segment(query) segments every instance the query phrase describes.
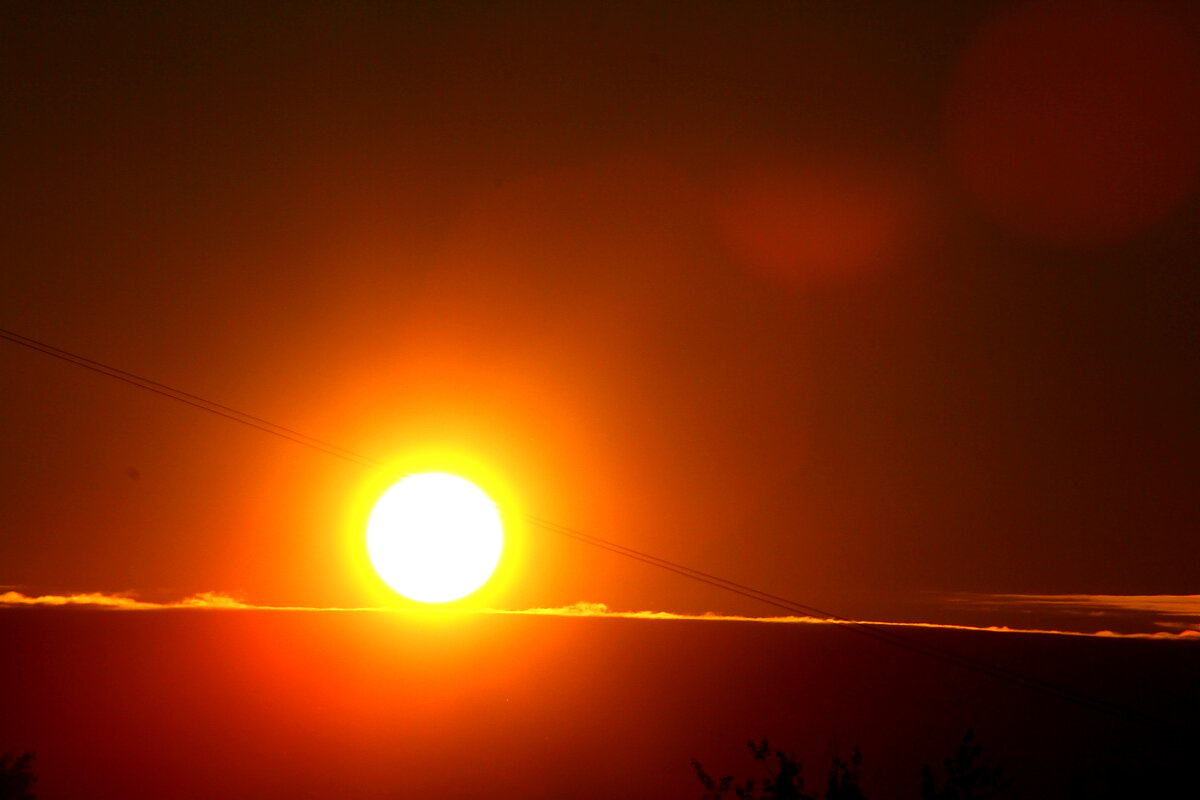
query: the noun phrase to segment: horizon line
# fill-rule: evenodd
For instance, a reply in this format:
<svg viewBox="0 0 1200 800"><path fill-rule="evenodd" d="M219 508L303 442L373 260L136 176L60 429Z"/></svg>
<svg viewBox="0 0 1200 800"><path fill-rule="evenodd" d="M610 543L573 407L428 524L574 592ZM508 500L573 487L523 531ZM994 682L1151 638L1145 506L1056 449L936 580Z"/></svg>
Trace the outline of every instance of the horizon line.
<svg viewBox="0 0 1200 800"><path fill-rule="evenodd" d="M799 615L763 616L724 614L715 612L689 613L644 610L634 611L610 609L606 603L581 601L563 606L516 609L481 607L419 607L266 605L246 602L233 595L222 592L202 592L171 602L140 601L133 592L119 593L92 592L32 595L10 589L0 593L0 608L76 608L82 610L142 611L188 610L231 611L350 612L368 613L485 615L633 619L671 621L736 622L775 624L859 625L1024 634L1056 635L1095 638L1125 638L1175 641L1200 639L1200 630L1186 628L1170 631L1123 633L1106 630L1092 632L1014 627L1002 625L978 626L944 623L833 619Z"/></svg>

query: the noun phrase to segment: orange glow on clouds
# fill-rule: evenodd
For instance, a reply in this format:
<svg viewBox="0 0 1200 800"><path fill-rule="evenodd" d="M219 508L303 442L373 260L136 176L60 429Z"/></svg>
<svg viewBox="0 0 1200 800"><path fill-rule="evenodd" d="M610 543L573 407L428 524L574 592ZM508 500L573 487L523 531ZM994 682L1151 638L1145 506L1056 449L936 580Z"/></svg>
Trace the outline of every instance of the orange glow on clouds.
<svg viewBox="0 0 1200 800"><path fill-rule="evenodd" d="M1192 618L1200 622L1200 595L1135 595L1079 594L1043 595L1023 594L967 595L960 599L977 604L1003 605L1030 608L1050 608L1079 613L1100 612L1150 612L1167 617Z"/></svg>
<svg viewBox="0 0 1200 800"><path fill-rule="evenodd" d="M1013 231L1059 244L1092 244L1119 240L1141 231L1163 218L1194 185L1200 166L1200 57L1165 8L1135 3L1045 2L1021 5L1001 15L983 30L962 61L951 93L946 124L950 158L967 189L986 213Z"/></svg>
<svg viewBox="0 0 1200 800"><path fill-rule="evenodd" d="M10 590L0 594L0 606L73 606L133 610L145 610L171 608L198 608L244 609L255 608L227 595L215 592L200 593L172 603L158 603L139 600L130 594L114 594L94 592L63 595L30 595Z"/></svg>
<svg viewBox="0 0 1200 800"><path fill-rule="evenodd" d="M448 622L469 615L499 615L626 619L657 621L732 622L753 623L898 627L1090 637L1152 639L1192 639L1200 637L1200 626L1183 623L1155 623L1160 627L1174 628L1175 633L1119 633L1103 630L1093 633L1004 626L977 626L953 624L817 618L810 616L752 616L711 613L687 614L664 611L623 611L610 609L604 602L578 602L567 606L520 609L505 609L480 606L468 608L451 603L400 609L393 607L323 607L262 605L250 604L219 592L206 592L173 602L161 603L142 601L125 594L83 593L64 595L28 595L15 591L0 592L0 607L19 606L73 607L137 611L169 610L173 609L245 611L342 612L400 612L428 622ZM1198 613L1198 596L1103 596L1069 595L1057 596L984 595L953 598L982 604L997 603L1016 605L1066 607L1072 609L1100 608L1107 610L1161 610L1181 616Z"/></svg>

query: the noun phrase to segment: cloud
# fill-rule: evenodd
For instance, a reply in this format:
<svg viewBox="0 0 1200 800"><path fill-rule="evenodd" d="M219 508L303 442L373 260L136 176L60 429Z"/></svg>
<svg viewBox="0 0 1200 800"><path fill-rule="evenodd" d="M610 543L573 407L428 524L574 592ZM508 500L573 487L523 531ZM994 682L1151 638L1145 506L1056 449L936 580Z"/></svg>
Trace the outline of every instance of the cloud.
<svg viewBox="0 0 1200 800"><path fill-rule="evenodd" d="M70 606L77 607L122 610L153 610L186 609L313 611L363 611L384 610L373 608L343 608L296 606L272 606L247 603L232 595L220 592L203 592L170 602L155 602L139 600L133 593L78 593L62 595L31 595L11 590L0 593L0 607L35 606L58 607Z"/></svg>
<svg viewBox="0 0 1200 800"><path fill-rule="evenodd" d="M791 622L824 623L829 621L819 618L802 616L780 617L754 617L721 615L709 612L702 614L681 614L673 612L651 611L618 611L609 609L606 603L588 602L581 601L568 606L524 609L483 609L481 613L511 615L531 615L585 617L602 617L636 619L763 622Z"/></svg>
<svg viewBox="0 0 1200 800"><path fill-rule="evenodd" d="M7 606L83 606L122 609L147 609L164 607L159 604L143 602L125 594L81 593L66 595L39 595L33 596L10 590L0 594L0 605Z"/></svg>
<svg viewBox="0 0 1200 800"><path fill-rule="evenodd" d="M80 593L65 595L30 595L11 590L0 593L0 608L29 606L94 608L121 611L144 611L184 609L241 611L350 612L451 614L484 614L514 616L547 616L680 621L863 626L931 629L1114 638L1200 639L1200 623L1166 622L1155 623L1160 627L1172 629L1149 633L1084 632L992 626L975 626L934 623L892 622L820 618L809 616L765 616L761 617L710 613L688 614L660 611L628 611L612 610L604 603L582 601L567 606L520 609L476 608L421 608L276 606L248 603L229 594L218 592L203 592L175 601L162 603L139 600L131 593ZM1024 598L1094 597L1082 596L987 595L971 598L974 602L1000 604L1005 598Z"/></svg>
<svg viewBox="0 0 1200 800"><path fill-rule="evenodd" d="M244 609L255 607L226 594L217 592L204 592L186 598L176 603L173 607L186 608L201 608Z"/></svg>
<svg viewBox="0 0 1200 800"><path fill-rule="evenodd" d="M962 594L951 596L952 600L978 605L1016 607L1034 610L1056 610L1068 613L1084 614L1103 613L1127 613L1150 614L1172 618L1178 617L1193 618L1200 623L1200 595L1135 595L1079 594L1046 595L1028 594Z"/></svg>
<svg viewBox="0 0 1200 800"><path fill-rule="evenodd" d="M477 613L513 615L531 615L666 620L691 620L698 621L776 624L807 624L930 629L1088 637L1154 639L1170 640L1200 638L1200 625L1194 626L1160 624L1164 627L1179 628L1178 632L1120 633L1108 630L1089 633L1080 631L1026 628L1003 626L978 626L936 623L910 622L893 622L821 618L809 616L773 616L759 617L710 613L686 614L656 611L611 611L605 603L578 602L568 606L514 610L484 609Z"/></svg>

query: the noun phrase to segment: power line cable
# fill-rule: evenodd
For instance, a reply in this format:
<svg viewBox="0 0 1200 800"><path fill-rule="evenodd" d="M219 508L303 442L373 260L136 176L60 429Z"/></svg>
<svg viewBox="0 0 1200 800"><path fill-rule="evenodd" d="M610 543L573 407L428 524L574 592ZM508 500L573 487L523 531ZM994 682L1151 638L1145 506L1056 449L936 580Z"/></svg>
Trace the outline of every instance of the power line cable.
<svg viewBox="0 0 1200 800"><path fill-rule="evenodd" d="M379 467L378 462L330 443L233 408L176 388L100 362L70 352L0 327L0 338L121 381L160 395L276 436L313 448L342 459L367 467Z"/></svg>
<svg viewBox="0 0 1200 800"><path fill-rule="evenodd" d="M883 628L879 625L853 620L662 558L526 513L520 515L532 524L570 539L796 614L819 618L842 629L1004 682L1148 727L1170 732L1196 735L1197 731L1119 705L1088 694L1055 684ZM382 464L376 460L331 443L168 385L53 346L0 327L0 338L176 401L361 466L377 468Z"/></svg>

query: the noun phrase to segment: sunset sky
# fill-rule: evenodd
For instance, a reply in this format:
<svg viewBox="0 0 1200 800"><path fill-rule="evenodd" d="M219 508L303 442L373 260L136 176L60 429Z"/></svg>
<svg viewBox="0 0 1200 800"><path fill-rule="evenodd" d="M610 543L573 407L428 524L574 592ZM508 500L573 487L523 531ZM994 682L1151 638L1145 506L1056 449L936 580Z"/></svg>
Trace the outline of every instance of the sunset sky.
<svg viewBox="0 0 1200 800"><path fill-rule="evenodd" d="M2 327L272 421L384 463L384 476L3 342L0 582L27 593L127 592L162 601L215 590L261 604L361 606L381 602L356 560L363 498L400 473L436 469L469 474L508 507L844 615L885 620L1022 622L973 603L976 595L1188 595L1197 592L1198 404L1200 17L1184 4L961 3L942 10L845 3L687 4L292 4L17 4L6 7ZM512 581L488 602L508 608L600 602L625 610L763 613L764 609L538 530L513 530Z"/></svg>
<svg viewBox="0 0 1200 800"><path fill-rule="evenodd" d="M571 699L521 716L522 742L554 713L604 717L619 684L650 663L645 718L614 760L674 735L687 789L687 757L721 750L703 731L727 732L735 749L751 735L750 709L769 711L773 672L742 716L699 714L692 700L721 695L738 676L737 661L708 658L792 628L728 628L643 664L651 624L691 633L723 624L669 615L772 616L781 610L559 535L559 525L854 620L1194 638L1200 629L1200 12L1186 2L590 2L6 3L2 11L0 329L189 393L349 451L342 459L0 339L0 604L73 607L0 611L19 656L2 674L29 689L5 714L0 750L48 748L49 797L72 797L63 772L92 742L72 726L117 719L119 702L142 709L109 731L109 741L160 730L196 743L229 727L205 716L203 697L241 700L241 745L261 768L256 796L276 796L260 725L346 732L389 731L380 708L457 709L441 720L505 720L485 686L455 700L447 688L368 709L362 694L331 700L321 679L375 686L390 663L412 681L468 662L512 632L490 685L509 698L537 674ZM507 537L497 578L459 607L497 612L558 608L553 620L497 614L407 634L449 647L446 663L413 660L392 640L372 668L325 660L303 631L342 642L331 653L372 654L380 620L318 609L413 609L385 586L366 561L363 528L373 500L402 474L449 471L477 483L500 505ZM489 764L515 787L540 762L535 750ZM161 698L186 696L197 727L152 716ZM146 778L148 798L182 774L164 749ZM560 758L606 740L602 725L554 741ZM275 684L262 676L293 656L325 665ZM368 756L342 764L371 774L382 798L394 784ZM966 683L937 702L1005 701ZM589 620L605 611L659 613L659 621ZM303 722L287 715L298 693L315 700ZM637 762L653 787L681 778ZM897 680L935 681L912 665L888 672ZM177 604L224 606L219 623ZM236 669L212 637L241 643ZM147 669L148 694L121 680ZM701 652L716 672L686 672ZM1014 742L1027 719L1003 722ZM1081 648L1136 646L1090 639Z"/></svg>

